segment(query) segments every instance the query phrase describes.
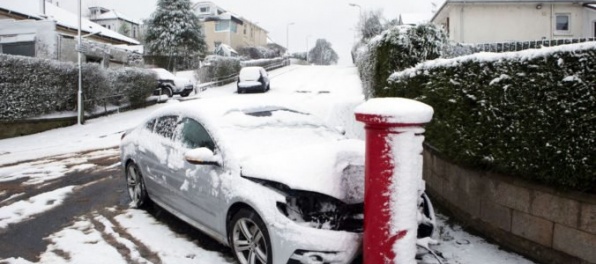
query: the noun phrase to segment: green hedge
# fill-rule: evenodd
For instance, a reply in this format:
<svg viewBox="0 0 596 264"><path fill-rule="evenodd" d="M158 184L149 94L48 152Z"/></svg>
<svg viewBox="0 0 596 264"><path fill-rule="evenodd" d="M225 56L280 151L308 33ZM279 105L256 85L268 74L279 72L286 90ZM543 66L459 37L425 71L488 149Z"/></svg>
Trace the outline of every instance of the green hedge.
<svg viewBox="0 0 596 264"><path fill-rule="evenodd" d="M67 111L75 111L77 103L78 79L78 67L72 63L0 54L0 99L0 120L16 120L34 117L54 112ZM156 77L151 71L138 69L124 69L114 70L104 69L96 64L83 64L82 71L82 80L86 111L92 111L108 97L117 94L122 94L130 100L132 108L144 104L144 98L148 97L156 87Z"/></svg>
<svg viewBox="0 0 596 264"><path fill-rule="evenodd" d="M498 54L484 53L446 60L442 59L419 64L415 67L392 75L389 79L391 86L386 89L382 96L395 96L415 99L431 105L435 110L434 120L428 125L426 136L429 143L455 161L468 165L521 177L557 187L587 192L596 192L596 75L596 43L592 42L533 50Z"/></svg>
<svg viewBox="0 0 596 264"><path fill-rule="evenodd" d="M432 24L424 24L416 26L397 26L383 32L358 49L355 54L355 59L363 85L364 94L368 98L385 96L385 92L384 88L388 86L387 79L394 72L406 69L426 60L438 58L441 54L442 49L447 41L445 32L439 27Z"/></svg>

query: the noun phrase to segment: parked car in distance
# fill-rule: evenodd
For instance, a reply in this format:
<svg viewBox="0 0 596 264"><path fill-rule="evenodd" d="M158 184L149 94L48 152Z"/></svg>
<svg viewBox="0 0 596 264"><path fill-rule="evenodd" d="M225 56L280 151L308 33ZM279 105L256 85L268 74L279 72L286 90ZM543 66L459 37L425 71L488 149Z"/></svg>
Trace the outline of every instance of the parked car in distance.
<svg viewBox="0 0 596 264"><path fill-rule="evenodd" d="M141 207L151 201L230 248L240 264L334 263L350 263L360 254L363 226L364 194L364 157L365 145L362 140L350 139L337 129L328 127L314 116L280 105L271 98L259 99L240 97L203 99L200 104L190 101L164 106L149 116L143 123L123 134L121 144L121 162L125 174L128 192L134 206ZM434 211L426 196L420 191L418 238L431 236L435 228Z"/></svg>
<svg viewBox="0 0 596 264"><path fill-rule="evenodd" d="M158 84L156 90L152 93L155 95L166 94L169 98L176 94L178 94L183 97L187 96L194 90L194 86L191 80L189 79L176 76L170 72L165 69L161 68L153 68L152 71L155 72L158 78Z"/></svg>
<svg viewBox="0 0 596 264"><path fill-rule="evenodd" d="M237 93L243 93L247 91L259 91L264 93L270 89L270 80L267 72L264 68L260 67L243 67L240 72L237 83Z"/></svg>

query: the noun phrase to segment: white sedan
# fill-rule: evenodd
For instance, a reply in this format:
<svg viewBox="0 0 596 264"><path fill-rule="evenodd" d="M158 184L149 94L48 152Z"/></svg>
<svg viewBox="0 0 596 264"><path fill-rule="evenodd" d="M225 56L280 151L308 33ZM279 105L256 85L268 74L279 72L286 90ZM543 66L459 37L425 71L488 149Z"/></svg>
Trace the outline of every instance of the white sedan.
<svg viewBox="0 0 596 264"><path fill-rule="evenodd" d="M311 115L284 107L239 97L222 99L207 99L197 102L186 102L164 107L151 115L145 122L124 134L121 144L121 158L132 202L136 206L141 207L152 201L231 248L239 263L349 263L360 253L363 221L364 163L364 144L361 140L347 139L340 131L326 126Z"/></svg>

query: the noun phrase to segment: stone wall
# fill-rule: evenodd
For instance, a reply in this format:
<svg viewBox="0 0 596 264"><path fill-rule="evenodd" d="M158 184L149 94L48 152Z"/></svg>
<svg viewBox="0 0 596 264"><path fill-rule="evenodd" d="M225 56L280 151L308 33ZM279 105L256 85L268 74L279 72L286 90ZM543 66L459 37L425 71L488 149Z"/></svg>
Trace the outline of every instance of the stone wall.
<svg viewBox="0 0 596 264"><path fill-rule="evenodd" d="M563 192L534 184L512 177L486 172L472 170L455 165L440 156L438 152L426 145L424 153L424 178L427 184L427 191L435 203L446 209L460 222L501 245L541 263L574 264L596 264L596 195L573 192Z"/></svg>
<svg viewBox="0 0 596 264"><path fill-rule="evenodd" d="M73 117L50 119L30 120L12 121L0 121L0 139L2 139L32 134L41 132L52 129L73 125L77 123L77 116Z"/></svg>

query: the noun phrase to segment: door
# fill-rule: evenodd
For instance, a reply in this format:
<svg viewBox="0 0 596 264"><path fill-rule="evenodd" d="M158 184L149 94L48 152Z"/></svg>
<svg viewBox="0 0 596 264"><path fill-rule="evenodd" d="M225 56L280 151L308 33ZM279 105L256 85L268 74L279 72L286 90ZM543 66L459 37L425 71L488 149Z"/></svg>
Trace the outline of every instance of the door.
<svg viewBox="0 0 596 264"><path fill-rule="evenodd" d="M174 132L179 119L178 116L162 116L157 119L154 126L153 133L149 136L142 138L142 142L139 143L139 151L142 153L144 170L147 180L146 184L155 192L153 197L173 207L175 198L171 189L173 178L172 172L169 165L172 159L170 154L172 150Z"/></svg>
<svg viewBox="0 0 596 264"><path fill-rule="evenodd" d="M178 201L177 207L180 211L206 227L213 229L217 229L217 215L222 213L223 205L220 198L220 176L223 170L220 166L212 165L195 165L188 162L184 159L185 152L194 149L204 147L209 149L215 153L217 152L213 139L202 125L198 122L190 118L183 118L176 129L175 142L175 149L172 154L172 158L180 159L183 162L177 166L174 162L171 163L174 177L173 181L174 185L172 189L180 199Z"/></svg>

